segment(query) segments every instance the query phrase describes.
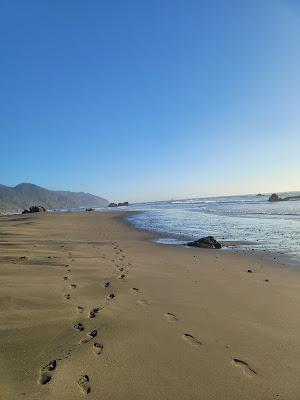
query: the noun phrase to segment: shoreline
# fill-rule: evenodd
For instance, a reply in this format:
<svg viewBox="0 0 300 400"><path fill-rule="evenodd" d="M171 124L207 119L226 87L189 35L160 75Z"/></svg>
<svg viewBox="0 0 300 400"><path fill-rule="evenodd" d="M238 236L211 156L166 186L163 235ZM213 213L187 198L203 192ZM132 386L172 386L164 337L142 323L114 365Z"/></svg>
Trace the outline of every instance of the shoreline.
<svg viewBox="0 0 300 400"><path fill-rule="evenodd" d="M286 267L297 271L300 266L300 261L298 257L294 255L285 253L281 251L269 250L268 248L264 249L256 249L257 243L256 241L239 240L227 240L219 239L219 241L222 245L222 251L235 253L249 257L259 257L265 259L269 262L273 262L274 266L279 267ZM185 244L180 242L187 242L195 239L195 237L185 235L181 235L173 233L165 233L137 226L127 218L146 212L141 210L130 211L124 210L96 209L93 212L116 213L124 216L124 223L128 223L135 230L150 234L149 240L159 244L175 246L181 246ZM84 208L80 210L60 211L49 211L48 214L56 214L60 215L65 212L78 213L86 213ZM0 217L9 217L23 215L19 213L15 214L2 214ZM175 240L171 243L168 243L168 239ZM250 249L242 246L254 246ZM160 238L165 241L160 242ZM177 240L180 243L176 243Z"/></svg>
<svg viewBox="0 0 300 400"><path fill-rule="evenodd" d="M219 250L188 248L184 246L168 246L152 242L153 233L135 229L123 213L114 211L105 213L93 212L17 216L1 218L0 233L0 309L2 316L0 323L0 382L3 400L23 397L32 400L81 400L85 389L77 383L81 375L90 378L85 384L91 390L86 397L91 400L110 399L180 400L184 399L269 400L276 398L296 400L300 390L299 375L300 361L300 275L289 268L274 268L274 263L263 259ZM50 380L44 384L39 383L47 365L54 360L56 364L53 370L47 371ZM90 311L96 309L95 316L90 319Z"/></svg>
<svg viewBox="0 0 300 400"><path fill-rule="evenodd" d="M256 242L251 242L244 240L243 241L239 240L234 241L218 240L222 245L221 252L228 252L253 258L259 258L272 263L274 267L280 268L285 267L298 271L300 266L299 260L290 255L268 250L261 250L255 249ZM195 238L189 238L186 236L166 233L149 230L134 225L128 218L135 215L144 212L142 211L120 211L114 211L120 213L120 218L125 224L129 224L135 230L150 234L149 240L154 242L154 243L171 246L184 246L184 243L167 243L159 242L160 239L174 239L179 241L186 241L195 240ZM253 246L253 250L241 247L244 245Z"/></svg>

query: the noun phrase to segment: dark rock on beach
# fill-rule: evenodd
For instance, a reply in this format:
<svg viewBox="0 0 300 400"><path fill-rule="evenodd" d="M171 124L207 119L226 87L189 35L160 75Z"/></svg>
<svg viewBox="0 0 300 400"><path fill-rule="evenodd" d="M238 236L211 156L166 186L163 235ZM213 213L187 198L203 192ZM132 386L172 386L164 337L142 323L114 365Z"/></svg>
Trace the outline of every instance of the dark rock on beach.
<svg viewBox="0 0 300 400"><path fill-rule="evenodd" d="M111 203L107 206L110 207L116 207L129 206L129 203L127 202L122 202L118 203Z"/></svg>
<svg viewBox="0 0 300 400"><path fill-rule="evenodd" d="M21 213L24 214L31 213L42 212L46 212L46 211L45 207L41 206L39 206L33 205L35 206L31 206L28 211L28 209L23 209L25 210Z"/></svg>
<svg viewBox="0 0 300 400"><path fill-rule="evenodd" d="M192 242L188 242L187 245L189 246L203 248L219 249L223 246L212 236L208 236L199 239Z"/></svg>

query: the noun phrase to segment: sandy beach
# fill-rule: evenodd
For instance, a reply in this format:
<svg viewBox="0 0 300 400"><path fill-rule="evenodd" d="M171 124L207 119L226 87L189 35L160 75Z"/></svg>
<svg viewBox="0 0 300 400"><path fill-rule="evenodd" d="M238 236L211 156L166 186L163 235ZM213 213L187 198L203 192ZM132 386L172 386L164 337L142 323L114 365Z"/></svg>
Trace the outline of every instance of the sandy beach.
<svg viewBox="0 0 300 400"><path fill-rule="evenodd" d="M266 261L259 256L245 256L220 250L205 250L159 244L150 241L152 234L136 230L124 221L124 214L117 212L88 212L33 215L1 216L0 221L0 310L0 364L1 400L29 399L74 400L85 398L93 400L126 399L152 400L213 399L239 400L300 399L300 275L297 271Z"/></svg>

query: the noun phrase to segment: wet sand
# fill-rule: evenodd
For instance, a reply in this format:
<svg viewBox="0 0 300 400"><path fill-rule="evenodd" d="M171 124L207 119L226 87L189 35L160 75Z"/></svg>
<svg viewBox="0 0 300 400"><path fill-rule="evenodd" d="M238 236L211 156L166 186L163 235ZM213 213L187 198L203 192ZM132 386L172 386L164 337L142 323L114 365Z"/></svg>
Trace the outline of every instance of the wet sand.
<svg viewBox="0 0 300 400"><path fill-rule="evenodd" d="M214 399L237 400L300 399L300 273L254 256L249 257L217 250L204 250L159 244L149 241L151 234L133 229L118 212L103 213L89 212L0 217L0 350L0 400L28 399L75 400L85 398L97 400L104 399L136 399L151 400Z"/></svg>

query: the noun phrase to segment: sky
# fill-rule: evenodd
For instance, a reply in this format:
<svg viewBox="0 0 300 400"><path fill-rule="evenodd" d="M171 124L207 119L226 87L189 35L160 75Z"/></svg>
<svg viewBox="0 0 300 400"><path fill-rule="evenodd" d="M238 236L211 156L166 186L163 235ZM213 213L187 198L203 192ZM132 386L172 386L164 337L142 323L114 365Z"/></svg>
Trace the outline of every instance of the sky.
<svg viewBox="0 0 300 400"><path fill-rule="evenodd" d="M115 0L111 1L47 0L0 0L0 183L10 186L23 182L30 182L54 190L84 191L102 196L112 201L147 201L205 196L300 190L300 2L296 0Z"/></svg>

